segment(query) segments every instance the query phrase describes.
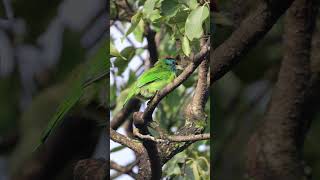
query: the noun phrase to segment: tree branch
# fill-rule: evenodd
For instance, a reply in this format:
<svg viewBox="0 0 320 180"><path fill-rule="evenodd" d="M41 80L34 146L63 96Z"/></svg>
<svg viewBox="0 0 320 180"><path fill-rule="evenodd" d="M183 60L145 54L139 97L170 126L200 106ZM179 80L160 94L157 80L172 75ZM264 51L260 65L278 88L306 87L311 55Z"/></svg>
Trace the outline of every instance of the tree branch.
<svg viewBox="0 0 320 180"><path fill-rule="evenodd" d="M134 114L134 124L137 125L145 124L151 121L152 119L152 114L154 110L160 101L168 94L184 82L196 69L199 65L209 53L210 51L209 40L208 43L202 47L201 51L197 54L194 56L193 60L177 78L175 78L173 82L169 84L163 89L156 94L154 98L150 101L144 113Z"/></svg>
<svg viewBox="0 0 320 180"><path fill-rule="evenodd" d="M304 108L307 102L309 84L311 76L310 63L311 36L315 25L316 10L315 1L311 0L295 0L287 14L286 19L284 38L284 43L285 47L283 60L277 82L273 92L271 100L263 122L249 142L248 161L248 172L251 178L260 180L275 179L281 179L300 180L305 178L300 156L304 136L302 132L305 117Z"/></svg>
<svg viewBox="0 0 320 180"><path fill-rule="evenodd" d="M209 68L209 64L208 59L205 59L200 65L197 86L193 99L192 104L189 105L190 109L188 109L189 111L191 110L193 114L199 114L204 112L205 103L207 102L208 94L208 84L207 77Z"/></svg>
<svg viewBox="0 0 320 180"><path fill-rule="evenodd" d="M204 106L208 99L208 93L204 93L208 91L207 81L208 69L208 62L207 58L201 62L198 73L199 75L198 82L196 87L194 97L193 95L192 101L188 104L186 109L185 116L186 120L184 126L176 132L175 136L182 136L197 135L202 133L205 129L207 116L204 112ZM185 149L195 141L187 141L185 142L178 142L164 143L160 143L159 145L161 161L164 164L175 155Z"/></svg>
<svg viewBox="0 0 320 180"><path fill-rule="evenodd" d="M109 173L108 172L108 166L107 162L103 159L85 159L77 162L74 168L73 173L74 179L79 180L87 180L89 176L90 178L91 179L106 179Z"/></svg>
<svg viewBox="0 0 320 180"><path fill-rule="evenodd" d="M174 142L180 142L193 141L206 140L210 139L210 135L209 133L203 134L199 134L183 135L185 136L179 135L181 136L177 135L166 136L163 138L156 138L150 135L146 135L140 134L135 128L133 132L134 134L134 135L143 140L150 140L155 142L162 143L169 141Z"/></svg>
<svg viewBox="0 0 320 180"><path fill-rule="evenodd" d="M154 110L163 97L164 97L173 90L184 82L196 69L199 65L206 57L209 53L210 49L209 42L209 40L202 48L200 52L194 56L193 60L177 78L175 78L173 82L169 84L163 89L156 94L154 98L150 101L145 111L146 112L136 112L133 114L133 118L135 126L139 129L139 133L143 135L148 136L149 140L144 138L143 145L145 148L145 152L140 156L141 158L139 165L140 170L138 174L137 179L145 179L143 178L152 179L160 179L161 175L161 168L163 164L179 151L180 153L183 149L181 148L176 149L177 145L173 146L166 143L158 143L155 141L149 139L153 138L147 134L149 134L147 126L152 120L152 114ZM190 123L186 123L186 128L184 129L182 134L176 134L179 135L198 134L202 132L203 128L198 131L191 128L194 127L200 127L195 124ZM189 141L187 142L181 142L185 144L183 147L185 148L194 141ZM169 148L175 148L174 152L170 152L172 150ZM206 83L208 78L205 78ZM188 129L189 131L184 131ZM169 153L171 154L165 154Z"/></svg>
<svg viewBox="0 0 320 180"><path fill-rule="evenodd" d="M143 152L143 148L142 144L135 140L125 136L121 134L120 134L111 128L110 129L110 137L113 141L123 145L131 149L137 153L140 154Z"/></svg>
<svg viewBox="0 0 320 180"><path fill-rule="evenodd" d="M237 64L240 62L240 58L248 52L259 40L263 38L268 31L269 31L279 18L293 2L293 0L284 0L280 1L276 0L263 0L252 14L247 17L241 24L239 28L233 32L231 36L222 44L211 53L211 79L211 85L223 76L229 71Z"/></svg>
<svg viewBox="0 0 320 180"><path fill-rule="evenodd" d="M150 60L150 65L156 64L155 63L158 59L158 54L156 42L155 40L156 32L151 29L149 24L146 24L145 31L145 36L147 40L148 44L147 42L147 48L149 52Z"/></svg>
<svg viewBox="0 0 320 180"><path fill-rule="evenodd" d="M132 168L139 162L137 161L133 162L126 166L122 166L113 161L110 161L110 169L114 169L114 170L118 171L118 173L112 176L111 179L114 179L118 177L123 174L127 174L133 178L135 179L136 177L136 175L133 171L132 173Z"/></svg>
<svg viewBox="0 0 320 180"><path fill-rule="evenodd" d="M125 121L132 112L139 110L140 104L139 100L137 99L131 99L125 107L124 107L115 115L114 116L110 123L110 127L115 130L119 128Z"/></svg>

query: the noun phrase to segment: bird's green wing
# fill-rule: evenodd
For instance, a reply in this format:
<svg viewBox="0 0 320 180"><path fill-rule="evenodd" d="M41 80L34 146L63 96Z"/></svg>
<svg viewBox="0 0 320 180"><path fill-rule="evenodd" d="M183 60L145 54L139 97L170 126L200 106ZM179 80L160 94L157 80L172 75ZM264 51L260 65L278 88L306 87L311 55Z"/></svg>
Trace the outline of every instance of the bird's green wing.
<svg viewBox="0 0 320 180"><path fill-rule="evenodd" d="M126 99L123 104L123 108L127 103L127 102L139 92L138 90L142 87L150 83L161 80L168 79L173 72L170 71L157 68L152 68L141 75L133 86L132 86L130 91Z"/></svg>
<svg viewBox="0 0 320 180"><path fill-rule="evenodd" d="M173 72L165 70L166 71L157 70L159 71L149 71L142 75L137 81L136 87L137 86L139 88L145 86L147 84L154 82L154 81L168 79L171 74L172 72L173 74Z"/></svg>

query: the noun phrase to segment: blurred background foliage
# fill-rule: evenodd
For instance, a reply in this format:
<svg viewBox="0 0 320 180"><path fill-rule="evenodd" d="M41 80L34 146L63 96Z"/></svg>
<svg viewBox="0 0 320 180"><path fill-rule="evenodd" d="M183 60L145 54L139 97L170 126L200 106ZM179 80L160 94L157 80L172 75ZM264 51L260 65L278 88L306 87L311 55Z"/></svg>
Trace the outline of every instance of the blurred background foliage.
<svg viewBox="0 0 320 180"><path fill-rule="evenodd" d="M86 78L78 77L88 71L91 64L98 61L107 62L108 36L109 32L105 23L107 16L107 3L103 0L88 1L84 0L66 0L44 1L35 0L27 1L8 0L13 17L9 17L3 1L0 2L0 127L0 179L50 179L72 179L73 169L78 160L85 158L107 158L107 144L99 141L101 134L101 121L105 121L106 116L101 118L100 107L106 108L106 92L108 88L105 81L85 89L84 95L71 111L65 119L67 123L62 123L63 129L55 132L53 138L38 151L32 152L39 142L42 133L59 106L68 95L76 93L72 87L79 78L83 81L94 78L95 74L87 74ZM69 128L79 127L79 131L65 133L63 128ZM88 136L89 141L80 134ZM107 63L101 68L107 69ZM59 153L60 159L55 158ZM61 137L63 133L66 137ZM82 140L83 144L78 143Z"/></svg>
<svg viewBox="0 0 320 180"><path fill-rule="evenodd" d="M216 83L211 89L211 109L213 118L212 129L214 139L211 143L211 148L213 156L211 163L213 168L212 172L215 178L221 180L248 179L245 171L246 151L247 143L254 130L263 118L271 95L272 89L276 81L283 53L283 46L282 41L284 21L282 17L273 27L271 30L246 56L241 58L241 63ZM215 29L213 35L213 48L215 48L229 37L233 31L237 29L241 20L253 11L256 6L258 1L251 0L247 1L243 0L226 0L222 1L218 1L218 12L214 12L213 21L215 24ZM306 162L304 162L306 174L312 172L312 180L320 179L320 147L317 139L320 134L320 115L318 111L318 115L314 117L311 127L307 135L304 146L303 153ZM312 61L313 66L318 66L319 62L318 50L314 49ZM320 30L318 22L316 31Z"/></svg>
<svg viewBox="0 0 320 180"><path fill-rule="evenodd" d="M209 34L210 19L209 8L209 1L185 0L138 0L140 1L127 0L128 4L123 3L126 1L111 1L110 7L111 31L110 53L113 58L111 58L112 65L110 71L110 101L114 108L110 111L112 121L112 116L122 109L123 103L131 86L142 72L158 59L152 59L155 55L159 58L172 57L177 59L182 66L186 66L189 59L200 50L200 40L208 40ZM196 143L184 151L172 158L164 167L163 176L172 179L209 179L210 162L209 149L209 141L202 141ZM186 106L191 99L197 82L197 70L189 79L163 99L159 105L155 114L155 119L166 132L172 134L185 123L184 110ZM210 107L208 102L205 110L209 117L205 132L210 132ZM111 154L111 159L116 162L121 158ZM116 147L111 152L123 151L125 149ZM154 43L158 49L149 48L150 43ZM142 104L141 111L145 108L147 104ZM152 131L156 137L159 132ZM126 135L131 135L129 130ZM150 36L154 37L153 41Z"/></svg>

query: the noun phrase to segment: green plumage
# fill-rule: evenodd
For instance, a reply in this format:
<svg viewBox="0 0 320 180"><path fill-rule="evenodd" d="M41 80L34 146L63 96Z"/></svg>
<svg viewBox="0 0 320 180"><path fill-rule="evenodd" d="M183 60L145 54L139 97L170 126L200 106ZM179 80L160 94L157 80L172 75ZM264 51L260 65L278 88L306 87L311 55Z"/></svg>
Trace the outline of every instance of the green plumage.
<svg viewBox="0 0 320 180"><path fill-rule="evenodd" d="M43 133L41 137L40 141L38 145L35 149L36 150L42 145L53 131L62 121L65 116L79 101L84 103L86 97L82 95L94 90L91 88L90 90L89 86L93 84L97 84L99 82L106 80L109 73L108 67L109 65L109 61L100 59L100 56L91 60L86 64L81 66L81 68L73 73L79 75L78 79L73 79L71 84L70 91L68 95L64 101L59 106L57 111L54 115L49 122L47 127ZM104 49L99 50L104 53ZM89 98L94 98L93 96ZM98 85L101 86L103 85Z"/></svg>
<svg viewBox="0 0 320 180"><path fill-rule="evenodd" d="M131 87L131 88L125 101L123 106L125 106L128 101L132 98L134 97L138 97L144 99L151 99L156 93L158 91L165 87L168 84L173 81L176 76L176 61L173 59L161 59L150 69L144 72Z"/></svg>

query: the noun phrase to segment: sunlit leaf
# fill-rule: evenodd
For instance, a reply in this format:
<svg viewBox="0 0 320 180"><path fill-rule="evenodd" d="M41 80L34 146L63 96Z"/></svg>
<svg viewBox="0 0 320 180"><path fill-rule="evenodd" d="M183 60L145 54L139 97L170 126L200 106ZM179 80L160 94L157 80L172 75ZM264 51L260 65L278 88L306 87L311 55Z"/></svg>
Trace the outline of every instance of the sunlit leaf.
<svg viewBox="0 0 320 180"><path fill-rule="evenodd" d="M150 16L152 14L157 0L146 0L146 1L143 7L143 12L145 15L146 16Z"/></svg>
<svg viewBox="0 0 320 180"><path fill-rule="evenodd" d="M129 61L125 61L121 58L116 58L115 63L114 61L114 65L118 68L118 74L122 74L127 67L128 64L130 60L134 57L135 53L135 48L131 46L124 48L121 52L121 54Z"/></svg>
<svg viewBox="0 0 320 180"><path fill-rule="evenodd" d="M130 70L129 74L129 78L127 82L127 84L128 88L134 81L135 83L136 78L137 79L136 75L134 71Z"/></svg>
<svg viewBox="0 0 320 180"><path fill-rule="evenodd" d="M119 52L111 41L110 42L110 53L111 57L119 57L123 59L124 60L128 60L126 58L122 56L120 52Z"/></svg>
<svg viewBox="0 0 320 180"><path fill-rule="evenodd" d="M131 21L131 25L127 31L124 37L128 36L128 35L134 31L140 21L142 17L142 13L143 12L139 11L133 16L132 15Z"/></svg>
<svg viewBox="0 0 320 180"><path fill-rule="evenodd" d="M157 20L160 18L161 18L160 11L158 10L154 10L150 17L149 17L152 23L153 22Z"/></svg>
<svg viewBox="0 0 320 180"><path fill-rule="evenodd" d="M192 169L195 180L200 180L200 177L198 169L198 165L195 160L192 164Z"/></svg>
<svg viewBox="0 0 320 180"><path fill-rule="evenodd" d="M185 22L188 16L188 12L190 11L184 10L179 10L176 15L172 17L169 21L169 23L174 25L178 23L182 23L185 24Z"/></svg>
<svg viewBox="0 0 320 180"><path fill-rule="evenodd" d="M203 29L202 25L205 19L208 18L209 14L209 10L207 6L200 6L192 11L189 15L186 21L185 28L185 33L186 35L189 39L191 41L195 38L200 38L203 34Z"/></svg>
<svg viewBox="0 0 320 180"><path fill-rule="evenodd" d="M198 4L197 0L179 0L179 2L186 5L191 9L192 9L192 10L197 8L199 4Z"/></svg>
<svg viewBox="0 0 320 180"><path fill-rule="evenodd" d="M161 18L160 12L157 8L156 10L155 7L157 0L147 0L144 5L143 10L143 14L146 19L150 19L151 21L152 22L160 18Z"/></svg>
<svg viewBox="0 0 320 180"><path fill-rule="evenodd" d="M141 19L133 32L134 36L137 41L141 43L143 42L144 34L144 28L145 24L143 20Z"/></svg>
<svg viewBox="0 0 320 180"><path fill-rule="evenodd" d="M182 49L185 55L188 56L190 55L191 51L190 44L188 38L185 36L184 35L182 42Z"/></svg>

